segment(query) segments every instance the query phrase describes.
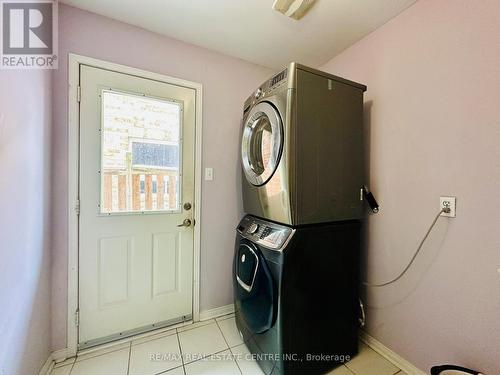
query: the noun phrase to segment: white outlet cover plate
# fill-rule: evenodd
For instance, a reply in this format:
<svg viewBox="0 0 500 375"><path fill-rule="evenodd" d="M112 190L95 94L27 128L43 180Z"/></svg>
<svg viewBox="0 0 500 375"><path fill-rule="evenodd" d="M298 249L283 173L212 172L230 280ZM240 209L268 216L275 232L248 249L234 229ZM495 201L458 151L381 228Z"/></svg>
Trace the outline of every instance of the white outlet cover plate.
<svg viewBox="0 0 500 375"><path fill-rule="evenodd" d="M205 180L208 181L212 181L214 178L214 173L213 168L205 168Z"/></svg>
<svg viewBox="0 0 500 375"><path fill-rule="evenodd" d="M445 213L445 212L441 213L441 216L450 217L456 217L456 197L452 196L441 196L440 199L440 209L442 209L446 207L450 208L450 212L449 213Z"/></svg>

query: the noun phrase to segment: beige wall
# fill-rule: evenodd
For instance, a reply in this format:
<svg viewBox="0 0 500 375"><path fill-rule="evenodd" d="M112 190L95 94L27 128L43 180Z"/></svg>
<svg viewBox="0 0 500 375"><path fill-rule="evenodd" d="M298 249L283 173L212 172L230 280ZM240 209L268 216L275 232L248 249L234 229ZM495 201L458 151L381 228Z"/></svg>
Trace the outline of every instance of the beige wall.
<svg viewBox="0 0 500 375"><path fill-rule="evenodd" d="M496 196L500 187L500 2L496 0L422 0L323 66L324 70L367 84L365 109L367 144L370 160L370 185L381 206L381 212L369 218L366 252L366 277L373 282L383 282L396 276L409 261L419 241L438 210L439 195L457 195L457 218L441 219L407 276L395 285L366 292L365 299L368 309L368 332L383 343L426 371L434 364L457 363L490 374L500 374L500 361L498 351L500 347L500 274L496 271L500 266L500 213Z"/></svg>
<svg viewBox="0 0 500 375"><path fill-rule="evenodd" d="M53 302L52 325L53 329L52 348L56 350L66 347L67 287L67 158L67 54L71 52L202 83L203 90L203 167L214 167L215 181L202 183L202 207L201 292L201 309L205 310L232 303L231 267L234 236L234 229L242 215L240 191L239 136L243 101L262 81L272 74L272 70L165 37L120 22L60 4L59 26L60 53L59 70L54 72L54 148L52 160L54 165L53 214L53 285L52 298Z"/></svg>

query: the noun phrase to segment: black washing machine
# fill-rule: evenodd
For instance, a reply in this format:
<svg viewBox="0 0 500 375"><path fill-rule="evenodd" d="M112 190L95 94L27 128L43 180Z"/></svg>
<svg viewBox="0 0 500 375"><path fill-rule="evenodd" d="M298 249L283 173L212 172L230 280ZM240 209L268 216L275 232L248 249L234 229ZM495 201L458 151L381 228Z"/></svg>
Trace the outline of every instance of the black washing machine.
<svg viewBox="0 0 500 375"><path fill-rule="evenodd" d="M246 215L238 225L233 266L233 278L236 318L236 324L247 346L266 375L305 374L309 375L322 374L353 357L358 352L358 318L359 314L358 287L359 283L360 221L350 221L299 227L290 227Z"/></svg>

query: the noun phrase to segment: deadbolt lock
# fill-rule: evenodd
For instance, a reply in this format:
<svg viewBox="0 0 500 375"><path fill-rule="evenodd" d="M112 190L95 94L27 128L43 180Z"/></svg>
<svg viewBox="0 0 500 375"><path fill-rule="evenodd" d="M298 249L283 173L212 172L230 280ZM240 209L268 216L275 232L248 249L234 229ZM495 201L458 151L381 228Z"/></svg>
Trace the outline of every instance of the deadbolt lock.
<svg viewBox="0 0 500 375"><path fill-rule="evenodd" d="M187 202L188 203L184 203L183 208L186 210L190 210L192 207L191 203Z"/></svg>

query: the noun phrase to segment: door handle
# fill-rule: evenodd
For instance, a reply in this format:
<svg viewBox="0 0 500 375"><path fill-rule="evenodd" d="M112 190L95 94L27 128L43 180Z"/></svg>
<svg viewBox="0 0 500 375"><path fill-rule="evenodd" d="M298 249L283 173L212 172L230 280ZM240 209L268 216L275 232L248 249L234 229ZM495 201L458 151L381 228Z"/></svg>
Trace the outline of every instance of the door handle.
<svg viewBox="0 0 500 375"><path fill-rule="evenodd" d="M182 224L176 226L179 227L190 227L192 223L190 219L184 219Z"/></svg>

